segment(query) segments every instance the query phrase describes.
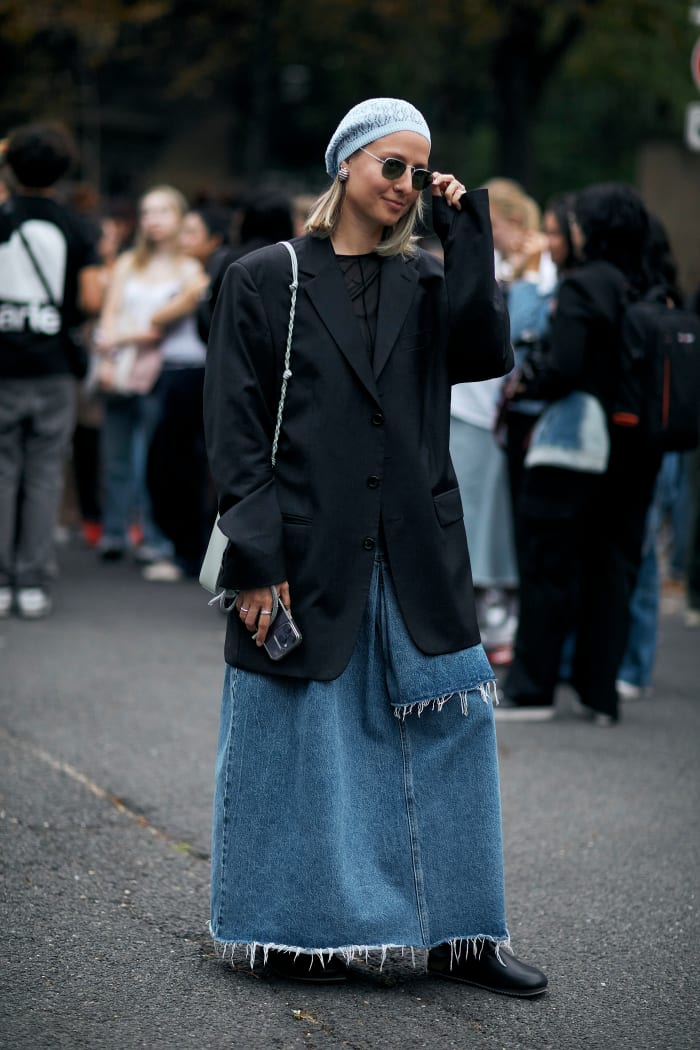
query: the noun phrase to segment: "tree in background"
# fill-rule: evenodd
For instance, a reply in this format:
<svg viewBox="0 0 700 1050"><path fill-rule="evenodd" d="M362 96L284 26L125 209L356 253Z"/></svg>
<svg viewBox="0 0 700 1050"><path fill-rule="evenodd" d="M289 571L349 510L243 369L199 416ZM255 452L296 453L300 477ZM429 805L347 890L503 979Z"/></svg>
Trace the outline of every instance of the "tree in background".
<svg viewBox="0 0 700 1050"><path fill-rule="evenodd" d="M205 6L193 0L45 0L0 0L0 62L6 82L0 117L5 126L40 117L61 117L77 128L82 139L87 177L109 189L140 188L142 173L171 139L216 112L230 141L230 169L252 184L270 170L318 182L323 148L340 114L361 98L379 94L406 95L423 110L436 132L434 158L446 156L474 182L496 172L516 178L540 195L602 177L631 178L635 150L647 137L681 136L682 110L690 89L687 66L692 39L687 0L435 0L304 0L208 0ZM206 181L206 156L202 156L202 182Z"/></svg>

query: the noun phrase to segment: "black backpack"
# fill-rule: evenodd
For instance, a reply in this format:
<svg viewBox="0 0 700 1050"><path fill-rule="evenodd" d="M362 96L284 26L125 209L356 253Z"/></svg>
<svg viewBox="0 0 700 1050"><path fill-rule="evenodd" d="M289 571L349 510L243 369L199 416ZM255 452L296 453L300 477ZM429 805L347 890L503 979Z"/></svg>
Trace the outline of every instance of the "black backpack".
<svg viewBox="0 0 700 1050"><path fill-rule="evenodd" d="M629 303L624 310L619 380L612 419L614 425L633 428L647 446L657 452L680 451L694 448L700 440L700 318L690 311L669 306L663 289L654 289L641 300Z"/></svg>

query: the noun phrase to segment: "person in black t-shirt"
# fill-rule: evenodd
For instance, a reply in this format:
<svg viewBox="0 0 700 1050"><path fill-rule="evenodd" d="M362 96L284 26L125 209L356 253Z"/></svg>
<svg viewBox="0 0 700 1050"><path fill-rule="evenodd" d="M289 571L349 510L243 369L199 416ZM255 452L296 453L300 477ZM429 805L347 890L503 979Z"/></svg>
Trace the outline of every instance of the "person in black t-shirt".
<svg viewBox="0 0 700 1050"><path fill-rule="evenodd" d="M79 216L54 198L52 187L70 169L76 153L69 133L58 124L31 124L14 130L6 141L5 160L17 184L15 193L0 209L0 616L7 616L15 605L19 614L30 619L45 615L52 609L48 591L53 535L61 492L63 466L74 422L75 381L71 369L69 331L81 318L81 312L97 312L101 298L94 245L90 233Z"/></svg>

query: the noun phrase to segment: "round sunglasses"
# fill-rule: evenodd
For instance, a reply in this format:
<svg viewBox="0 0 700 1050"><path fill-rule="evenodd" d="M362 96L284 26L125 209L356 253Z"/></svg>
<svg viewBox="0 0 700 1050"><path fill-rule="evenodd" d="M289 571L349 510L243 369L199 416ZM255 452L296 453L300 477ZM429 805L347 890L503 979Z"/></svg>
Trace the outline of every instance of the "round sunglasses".
<svg viewBox="0 0 700 1050"><path fill-rule="evenodd" d="M393 181L400 178L409 167L413 189L419 191L426 189L432 183L433 172L427 169L413 166L397 158L390 157L384 159L377 156L361 146L360 150L382 164L382 176L388 180Z"/></svg>

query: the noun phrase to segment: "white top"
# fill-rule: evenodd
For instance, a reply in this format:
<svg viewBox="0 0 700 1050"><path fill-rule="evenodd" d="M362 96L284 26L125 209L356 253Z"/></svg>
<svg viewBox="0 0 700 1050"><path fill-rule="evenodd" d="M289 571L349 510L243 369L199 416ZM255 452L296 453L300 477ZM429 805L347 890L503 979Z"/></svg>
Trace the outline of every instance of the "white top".
<svg viewBox="0 0 700 1050"><path fill-rule="evenodd" d="M458 384L452 387L451 404L451 415L458 419L484 429L491 430L496 418L496 409L503 380L501 377L477 382Z"/></svg>
<svg viewBox="0 0 700 1050"><path fill-rule="evenodd" d="M168 366L190 367L199 366L204 366L206 358L206 346L199 337L194 315L190 314L180 320L167 329L161 344L164 364Z"/></svg>
<svg viewBox="0 0 700 1050"><path fill-rule="evenodd" d="M128 276L125 280L122 295L122 306L119 312L119 327L126 331L148 327L154 314L181 290L182 282L176 278L156 282L143 280L137 273Z"/></svg>
<svg viewBox="0 0 700 1050"><path fill-rule="evenodd" d="M138 274L131 274L126 279L123 291L123 308L120 312L119 327L124 331L132 331L136 328L146 328L150 323L152 316L182 289L182 279L172 278L158 282L142 280ZM203 366L206 358L206 346L198 336L194 313L181 319L167 328L160 346L165 365L184 367Z"/></svg>

